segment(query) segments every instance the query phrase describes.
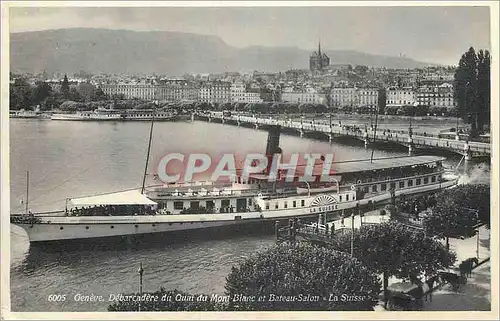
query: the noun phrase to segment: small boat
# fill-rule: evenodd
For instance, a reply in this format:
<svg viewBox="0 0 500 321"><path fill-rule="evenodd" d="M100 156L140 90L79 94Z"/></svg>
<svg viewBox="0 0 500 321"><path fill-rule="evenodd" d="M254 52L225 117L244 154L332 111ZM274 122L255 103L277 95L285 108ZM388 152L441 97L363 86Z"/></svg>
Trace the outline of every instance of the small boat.
<svg viewBox="0 0 500 321"><path fill-rule="evenodd" d="M78 111L71 113L56 113L51 116L51 120L70 121L151 121L154 116L155 121L168 121L176 119L175 114L172 112L163 110L143 109L121 110L113 109L99 108L92 111Z"/></svg>
<svg viewBox="0 0 500 321"><path fill-rule="evenodd" d="M116 121L122 119L120 110L102 108L98 108L98 109L90 111L80 111L64 113L55 113L51 115L51 120L67 121Z"/></svg>
<svg viewBox="0 0 500 321"><path fill-rule="evenodd" d="M9 117L12 118L16 118L35 119L40 119L44 118L44 117L43 113L38 110L39 109L32 111L21 109L22 110L14 111L10 111L9 113Z"/></svg>

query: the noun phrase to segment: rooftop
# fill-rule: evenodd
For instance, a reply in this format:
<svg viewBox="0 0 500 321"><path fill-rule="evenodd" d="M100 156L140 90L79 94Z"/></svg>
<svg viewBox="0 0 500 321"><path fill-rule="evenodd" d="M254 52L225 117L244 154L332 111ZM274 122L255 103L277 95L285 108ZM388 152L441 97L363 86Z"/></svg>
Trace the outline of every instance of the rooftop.
<svg viewBox="0 0 500 321"><path fill-rule="evenodd" d="M90 206L107 205L156 205L156 203L145 196L138 190L129 190L125 191L119 192L79 198L74 198L70 200L72 207Z"/></svg>

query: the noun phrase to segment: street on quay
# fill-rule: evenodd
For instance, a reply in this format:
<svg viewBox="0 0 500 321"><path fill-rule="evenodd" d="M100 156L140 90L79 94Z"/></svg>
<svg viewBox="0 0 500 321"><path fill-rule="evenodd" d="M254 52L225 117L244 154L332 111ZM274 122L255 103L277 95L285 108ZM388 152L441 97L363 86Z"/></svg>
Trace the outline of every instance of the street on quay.
<svg viewBox="0 0 500 321"><path fill-rule="evenodd" d="M462 285L458 291L454 292L450 284L446 284L432 293L432 302L429 299L424 302L423 310L428 311L487 311L491 310L491 279L490 262L486 261L473 270L471 275L467 280L466 284ZM490 258L490 230L483 226L478 229L476 236L465 239L450 238L449 243L450 249L456 253L457 258L455 264L455 268L465 259L473 257L478 257L480 263ZM376 210L365 213L363 219L359 216L354 216L354 228L360 228L362 219L364 224L377 224L386 222L390 219L389 215L380 216L380 210ZM335 224L335 229L344 228L352 228L351 217L346 217L343 221L340 219L328 222L329 229L331 224ZM389 285L403 281L395 277L389 277ZM384 311L383 302L382 302L374 309L377 311ZM423 287L424 292L429 291L426 283ZM440 240L444 246L446 240Z"/></svg>
<svg viewBox="0 0 500 321"><path fill-rule="evenodd" d="M460 289L456 292L451 289L451 285L447 284L440 289L436 290L433 294L432 302L430 301L425 302L423 310L430 311L491 311L491 278L490 261L487 261L476 268L472 271L472 275L467 279L467 283L465 285L461 285Z"/></svg>

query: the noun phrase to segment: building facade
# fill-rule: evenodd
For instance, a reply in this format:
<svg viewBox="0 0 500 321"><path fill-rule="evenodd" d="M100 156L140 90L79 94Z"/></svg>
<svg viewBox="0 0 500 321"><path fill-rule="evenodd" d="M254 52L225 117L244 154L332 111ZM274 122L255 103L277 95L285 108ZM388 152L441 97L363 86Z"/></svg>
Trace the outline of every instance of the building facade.
<svg viewBox="0 0 500 321"><path fill-rule="evenodd" d="M115 95L123 95L126 99L130 99L135 98L147 100L155 100L159 99L158 94L160 86L153 84L120 84L101 84L100 87L106 95L111 97Z"/></svg>
<svg viewBox="0 0 500 321"><path fill-rule="evenodd" d="M296 103L301 104L305 103L314 104L326 104L326 94L320 93L313 89L308 89L304 91L283 91L281 94L281 101L284 102Z"/></svg>
<svg viewBox="0 0 500 321"><path fill-rule="evenodd" d="M418 105L433 107L443 107L448 109L452 109L456 107L454 96L453 85L449 83L445 83L440 85L434 86L423 86L419 87L417 91L416 98Z"/></svg>
<svg viewBox="0 0 500 321"><path fill-rule="evenodd" d="M386 91L386 106L405 106L414 105L416 102L416 93L412 87L389 87Z"/></svg>
<svg viewBox="0 0 500 321"><path fill-rule="evenodd" d="M378 89L372 88L358 88L357 92L358 98L358 105L356 106L363 107L377 107L378 103L378 98L379 94Z"/></svg>
<svg viewBox="0 0 500 321"><path fill-rule="evenodd" d="M225 103L229 103L231 100L231 90L230 92L231 85L229 82L215 81L216 82L212 82L210 89L210 98L212 103L219 103L217 104Z"/></svg>
<svg viewBox="0 0 500 321"><path fill-rule="evenodd" d="M136 98L145 100L176 101L198 101L198 89L191 85L187 84L138 84L134 83L122 84L118 84L101 84L100 87L104 93L110 96L122 94L126 99L131 99Z"/></svg>
<svg viewBox="0 0 500 321"><path fill-rule="evenodd" d="M340 88L332 88L330 92L330 103L331 107L341 108L348 107L354 107L358 106L359 102L358 90L354 87L344 87Z"/></svg>
<svg viewBox="0 0 500 321"><path fill-rule="evenodd" d="M231 103L231 85L229 82L217 81L212 81L203 84L199 89L198 101L206 103L216 104L227 103Z"/></svg>
<svg viewBox="0 0 500 321"><path fill-rule="evenodd" d="M247 90L246 86L241 82L236 82L232 84L230 89L231 93L231 103L259 103L263 101L261 97L260 91L258 89L254 90Z"/></svg>

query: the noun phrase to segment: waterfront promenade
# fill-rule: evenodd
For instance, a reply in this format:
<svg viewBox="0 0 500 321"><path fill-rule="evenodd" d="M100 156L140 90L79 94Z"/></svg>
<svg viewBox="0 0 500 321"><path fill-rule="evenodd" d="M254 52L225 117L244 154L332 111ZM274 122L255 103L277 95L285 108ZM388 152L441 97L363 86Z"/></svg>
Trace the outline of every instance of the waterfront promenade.
<svg viewBox="0 0 500 321"><path fill-rule="evenodd" d="M279 125L285 130L291 131L303 136L314 134L323 136L331 141L337 137L350 137L364 142L366 147L372 143L392 143L404 146L408 148L409 154L412 154L416 148L423 149L439 149L457 153L464 156L467 161L474 157L491 155L491 147L489 143L470 141L465 141L460 137L455 137L455 139L441 138L434 134L418 133L413 132L410 127L408 131L392 131L385 129L376 129L371 126L367 126L351 125L343 123L327 123L316 121L295 120L291 119L286 120L273 118L272 117L264 118L252 116L232 115L215 115L208 113L200 113L192 116L197 119L208 121L214 121L236 125L238 126L249 125L257 129L268 126Z"/></svg>
<svg viewBox="0 0 500 321"><path fill-rule="evenodd" d="M474 269L471 276L467 280L466 284L462 285L457 292L453 291L451 284L446 284L432 293L432 301L429 299L424 302L423 310L428 311L489 311L491 308L491 279L490 262L487 261ZM465 239L450 238L450 249L456 253L456 261L454 267L457 268L462 261L468 258L477 257L480 263L490 258L490 230L483 226L478 229L477 236ZM389 215L379 216L380 209L365 213L363 220L363 224L376 224L388 221L390 217ZM342 221L339 219L326 223L330 227L333 222L337 230L338 228L351 228L351 217L346 217L343 222L345 227L342 227ZM354 216L354 228L358 228L362 225L360 216ZM389 287L394 284L402 281L394 277L389 277ZM382 299L379 305L374 309L377 311L384 311ZM423 291L425 292L429 290L428 286L424 282ZM444 246L446 240L440 240Z"/></svg>

